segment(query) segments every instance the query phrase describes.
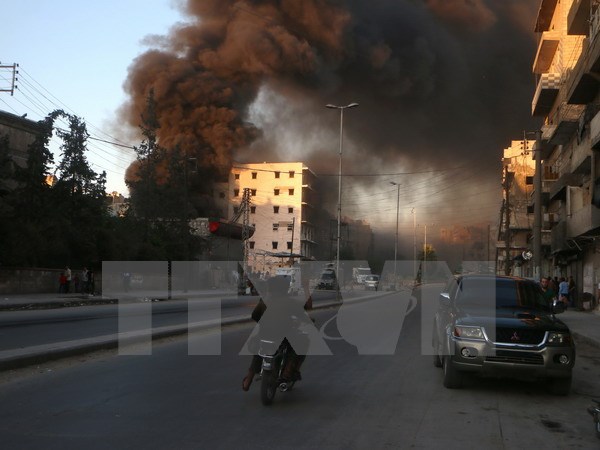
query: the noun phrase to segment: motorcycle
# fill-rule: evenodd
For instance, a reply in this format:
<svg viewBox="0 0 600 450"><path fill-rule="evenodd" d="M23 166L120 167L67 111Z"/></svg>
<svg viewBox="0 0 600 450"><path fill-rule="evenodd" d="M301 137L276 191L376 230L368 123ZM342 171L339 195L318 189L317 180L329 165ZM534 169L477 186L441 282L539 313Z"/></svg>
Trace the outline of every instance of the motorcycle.
<svg viewBox="0 0 600 450"><path fill-rule="evenodd" d="M600 440L600 400L597 400L593 399L593 400L596 404L591 406L587 409L590 415L592 415L595 425L596 435Z"/></svg>
<svg viewBox="0 0 600 450"><path fill-rule="evenodd" d="M286 366L290 359L297 357L286 338L275 350L276 342L261 338L260 343L260 349L258 353L262 360L262 364L260 376L261 382L261 400L264 405L270 405L273 401L278 388L282 392L287 392L291 390L296 382L301 379L299 373L295 373L293 378L290 380L284 378L283 373Z"/></svg>

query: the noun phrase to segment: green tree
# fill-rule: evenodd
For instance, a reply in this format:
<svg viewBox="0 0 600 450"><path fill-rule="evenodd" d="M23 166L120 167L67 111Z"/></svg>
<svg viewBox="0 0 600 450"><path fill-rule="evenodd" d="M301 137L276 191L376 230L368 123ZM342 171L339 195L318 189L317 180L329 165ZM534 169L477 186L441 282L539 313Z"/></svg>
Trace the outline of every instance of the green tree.
<svg viewBox="0 0 600 450"><path fill-rule="evenodd" d="M61 149L61 159L57 167L58 178L53 188L53 203L56 210L61 212L55 220L59 227L54 236L54 242L60 244L53 250L57 258L62 258L66 263L82 265L99 264L100 260L100 251L99 246L102 242L98 237L100 233L106 238L104 231L108 218L106 187L106 173L97 174L90 166L86 157L88 134L86 124L79 117L68 115L69 130L59 130L58 135L62 140Z"/></svg>

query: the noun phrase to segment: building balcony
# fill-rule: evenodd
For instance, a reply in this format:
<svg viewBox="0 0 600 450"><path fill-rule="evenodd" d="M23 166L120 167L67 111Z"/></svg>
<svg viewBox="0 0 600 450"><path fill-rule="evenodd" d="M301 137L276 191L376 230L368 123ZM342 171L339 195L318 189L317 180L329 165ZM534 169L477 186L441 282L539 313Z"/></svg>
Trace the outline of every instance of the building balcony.
<svg viewBox="0 0 600 450"><path fill-rule="evenodd" d="M582 175L591 173L592 151L587 140L583 140L579 145L573 147L573 152L571 158L571 171L575 174L580 174Z"/></svg>
<svg viewBox="0 0 600 450"><path fill-rule="evenodd" d="M540 74L548 73L557 50L561 39L561 33L554 31L544 31L542 33L540 42L537 51L533 66L533 73Z"/></svg>
<svg viewBox="0 0 600 450"><path fill-rule="evenodd" d="M561 103L557 109L553 118L553 121L556 125L548 142L552 145L563 145L569 142L579 128L580 119L585 110L585 105Z"/></svg>
<svg viewBox="0 0 600 450"><path fill-rule="evenodd" d="M549 30L551 22L554 12L556 8L557 0L542 0L541 4L539 8L538 14L534 31L537 32L543 32Z"/></svg>
<svg viewBox="0 0 600 450"><path fill-rule="evenodd" d="M590 144L592 148L596 150L600 150L600 112L598 112L592 119L590 122Z"/></svg>
<svg viewBox="0 0 600 450"><path fill-rule="evenodd" d="M561 81L561 75L558 73L545 73L540 76L532 104L532 116L545 116L549 114L553 107L559 92Z"/></svg>
<svg viewBox="0 0 600 450"><path fill-rule="evenodd" d="M566 237L573 238L583 235L599 227L600 227L600 209L590 204L588 204L571 214L571 215L566 222L567 225L566 230Z"/></svg>
<svg viewBox="0 0 600 450"><path fill-rule="evenodd" d="M581 174L565 173L559 179L555 181L550 191L550 200L566 199L566 190L567 186L580 186L583 178Z"/></svg>
<svg viewBox="0 0 600 450"><path fill-rule="evenodd" d="M589 35L589 29L590 5L590 0L574 0L568 14L567 21L567 31L569 35Z"/></svg>
<svg viewBox="0 0 600 450"><path fill-rule="evenodd" d="M590 71L590 40L587 38L582 41L582 53L575 66L570 71L566 88L566 98L568 103L575 104L585 105L593 102L600 87L600 79L597 74Z"/></svg>

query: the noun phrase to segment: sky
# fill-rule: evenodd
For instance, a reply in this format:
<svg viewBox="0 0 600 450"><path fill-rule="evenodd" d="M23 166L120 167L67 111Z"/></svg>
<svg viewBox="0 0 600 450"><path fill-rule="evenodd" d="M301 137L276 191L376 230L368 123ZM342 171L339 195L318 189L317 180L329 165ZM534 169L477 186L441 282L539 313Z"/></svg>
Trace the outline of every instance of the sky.
<svg viewBox="0 0 600 450"><path fill-rule="evenodd" d="M419 226L445 226L498 221L501 196L501 157L503 148L532 128L531 103L536 82L530 71L537 46L533 26L540 0L315 0L291 1L183 0L177 5L169 1L113 0L99 2L23 0L4 5L5 20L0 35L2 65L20 63L19 89L14 96L0 92L0 109L38 120L59 106L85 119L91 135L89 159L96 171L107 170L107 190L127 193L123 177L134 156L132 150L98 140L139 145L135 132L149 89L155 91L161 123L160 138L163 145L183 147L187 153L197 156L204 179L211 182L235 162L304 161L325 183L324 202L336 211L340 113L324 107L329 103L345 105L355 101L361 106L347 111L344 117L343 187L342 212L352 218L366 220L375 228L394 228L398 213L400 229L412 234L415 216Z"/></svg>
<svg viewBox="0 0 600 450"><path fill-rule="evenodd" d="M112 0L93 2L70 0L22 0L3 4L3 22L0 34L0 61L2 65L19 64L17 88L13 96L6 92L0 92L0 109L17 115L27 114L28 119L39 120L55 109L63 109L84 119L92 136L106 141L137 145L139 142L125 140L115 127L118 107L127 99L122 86L127 76L127 70L135 58L149 47L144 43L150 35L163 35L183 17L170 1ZM135 157L133 150L90 140L88 158L95 172L107 171L107 191L128 192L123 178L125 169ZM0 85L3 90L10 84L7 78L13 73L3 68L0 72ZM59 148L53 147L56 161L60 152Z"/></svg>

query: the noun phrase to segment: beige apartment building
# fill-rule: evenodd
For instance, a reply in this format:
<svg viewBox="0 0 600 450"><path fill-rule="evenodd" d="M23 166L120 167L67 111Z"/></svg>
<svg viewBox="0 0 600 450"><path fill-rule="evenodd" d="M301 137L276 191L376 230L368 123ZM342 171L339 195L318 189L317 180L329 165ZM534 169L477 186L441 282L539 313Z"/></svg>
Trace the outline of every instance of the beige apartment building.
<svg viewBox="0 0 600 450"><path fill-rule="evenodd" d="M533 266L530 255L532 244L533 215L529 207L531 194L533 190L533 177L535 173L535 162L533 158L533 148L535 141L531 140L511 141L511 146L503 150L503 196L498 233L498 240L496 248L497 272L501 274L506 274L529 277L533 276Z"/></svg>
<svg viewBox="0 0 600 450"><path fill-rule="evenodd" d="M255 231L248 244L248 265L251 271L273 274L276 268L289 264L290 259L311 259L314 255L316 243L314 220L314 208L318 199L314 186L316 175L301 162L266 163L235 164L230 172L229 185L229 217L234 216L241 205L244 189L249 189L250 196L249 213L249 224L255 226Z"/></svg>
<svg viewBox="0 0 600 450"><path fill-rule="evenodd" d="M600 279L600 185L598 155L600 148L600 8L596 0L543 0L540 4L535 30L539 37L539 44L533 67L537 85L532 104L532 114L543 119L541 157L542 161L543 209L549 219L551 237L550 250L545 256L554 276L573 276L577 285L577 292L581 301L584 292L597 296Z"/></svg>

